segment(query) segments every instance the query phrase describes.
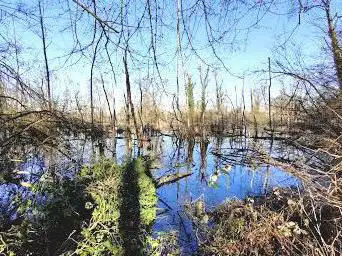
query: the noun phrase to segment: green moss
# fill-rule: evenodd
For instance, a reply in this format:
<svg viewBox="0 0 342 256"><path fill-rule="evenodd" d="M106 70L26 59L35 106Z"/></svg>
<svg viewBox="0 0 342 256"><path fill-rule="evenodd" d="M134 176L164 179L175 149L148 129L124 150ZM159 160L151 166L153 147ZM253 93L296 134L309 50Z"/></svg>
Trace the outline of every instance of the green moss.
<svg viewBox="0 0 342 256"><path fill-rule="evenodd" d="M153 222L156 217L156 210L155 206L157 201L156 193L156 189L152 179L151 179L143 165L141 159L136 159L138 160L134 160L134 169L138 174L139 201L140 207L140 218L142 225L149 226Z"/></svg>
<svg viewBox="0 0 342 256"><path fill-rule="evenodd" d="M156 210L155 206L157 201L156 190L153 181L147 173L141 159L137 159L123 166L117 166L110 160L104 159L90 167L83 167L79 175L80 179L88 182L87 191L94 202L88 202L88 207L94 205L91 221L82 231L83 238L78 247L76 253L80 255L123 255L126 247L133 244L140 248L143 238L140 238L141 230L147 228L153 221L156 217ZM131 232L130 227L130 223L134 223L135 232Z"/></svg>
<svg viewBox="0 0 342 256"><path fill-rule="evenodd" d="M76 253L80 255L101 255L109 253L116 255L120 255L123 250L120 241L118 221L120 216L119 207L120 206L119 193L120 182L122 174L123 168L114 164L110 159L102 159L92 166L84 166L79 173L79 177L83 182L88 183L87 188L87 192L90 196L92 202L86 202L87 205L95 206L93 210L90 223L81 231L83 238L79 243Z"/></svg>
<svg viewBox="0 0 342 256"><path fill-rule="evenodd" d="M91 166L83 166L80 171L78 175L79 178L96 181L99 180L103 179L107 177L116 176L120 176L120 175L122 171L123 167L115 164L111 159L102 158L102 159L93 165Z"/></svg>

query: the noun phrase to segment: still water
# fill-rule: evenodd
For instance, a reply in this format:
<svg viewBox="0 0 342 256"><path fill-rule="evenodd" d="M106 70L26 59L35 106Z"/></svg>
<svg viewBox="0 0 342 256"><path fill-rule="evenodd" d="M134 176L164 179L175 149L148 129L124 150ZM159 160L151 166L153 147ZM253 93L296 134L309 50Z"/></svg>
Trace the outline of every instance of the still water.
<svg viewBox="0 0 342 256"><path fill-rule="evenodd" d="M154 224L153 232L176 230L178 234L180 244L184 254L188 254L196 250L198 236L196 232L197 226L188 218L185 210L192 201L202 200L207 211L213 210L218 205L229 199L242 199L248 196L261 195L271 190L275 187L294 187L299 186L300 182L297 178L278 168L268 165L257 159L255 148L266 150L275 157L289 160L293 160L299 153L293 148L285 147L278 142L272 145L269 141L262 141L256 142L237 139L210 138L207 144L199 142L185 142L181 143L170 137L164 137L152 141L154 151L150 153L158 159L153 174L155 178L176 173L191 173L193 174L175 182L161 187L157 191L159 199L158 206L161 212Z"/></svg>
<svg viewBox="0 0 342 256"><path fill-rule="evenodd" d="M143 149L139 153L152 160L151 172L156 180L167 175L171 176L177 174L188 174L188 176L171 183L160 186L157 190L158 202L158 215L152 227L152 233L175 231L183 254L189 254L195 251L200 241L196 231L197 227L189 217L186 210L192 202L200 200L204 203L205 210L209 211L225 201L232 199L242 199L248 196L262 195L276 187L300 187L300 180L277 167L268 165L264 158L260 157L260 152L288 161L293 161L301 154L298 150L288 146L279 141L274 142L263 140L256 141L239 138L210 138L206 140L179 141L175 137L167 136L152 137L151 142L146 142ZM58 168L59 175L71 178L82 164L89 162L93 155L93 150L91 144L76 140L70 144L75 149L74 161L66 160L65 156L55 157L53 161L40 155L31 154L25 162L18 164L17 169L21 176L23 181L32 183L43 175L49 165ZM118 139L114 145L113 140L108 139L105 144L105 156L114 158L119 163L124 162L128 155L137 156L138 151L133 142L133 147L128 148L126 139ZM0 188L0 207L1 211L11 210L11 196L20 191L25 194L25 188L16 185L2 184ZM12 213L10 218L15 218L15 214Z"/></svg>

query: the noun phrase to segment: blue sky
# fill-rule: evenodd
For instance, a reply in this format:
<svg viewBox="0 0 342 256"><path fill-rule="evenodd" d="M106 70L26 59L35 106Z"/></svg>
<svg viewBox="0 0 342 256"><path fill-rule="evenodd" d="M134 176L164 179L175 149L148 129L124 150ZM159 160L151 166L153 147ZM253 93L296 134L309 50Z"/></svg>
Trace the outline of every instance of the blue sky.
<svg viewBox="0 0 342 256"><path fill-rule="evenodd" d="M291 7L290 0L276 6L272 5L271 11L278 14L267 12L265 16L261 15L268 7L266 1L250 0L249 3L255 7L252 11L247 12L247 7L235 10L234 6L226 21L218 15L210 15L210 23L218 33L227 30L224 40L215 46L216 53L234 75L228 73L214 55L212 50L208 45L203 15L193 15L191 19L193 47L197 49L202 59L216 67L219 77L223 82L223 88L231 98L235 98L235 86L241 91L242 83L241 75L245 77L245 89L248 93L251 88L258 88L266 83L260 75L256 75L254 71L267 68L267 58L271 57L273 61L281 51L279 45L295 43L295 48L301 49L309 62L321 55L324 35L316 25L321 24L325 25L321 12L317 11L308 12L301 15L301 25L293 32L298 22L298 16L285 14ZM75 37L69 27L70 23L69 14L64 11L68 6L66 1L60 3L48 1L43 1L45 23L46 27L48 47L48 56L53 78L53 91L54 97L63 96L66 89L71 93L79 90L84 99L88 99L90 68L91 58L94 46L88 48L81 59L81 54L75 54L70 60L66 57L75 43ZM176 59L175 52L177 44L175 27L176 23L176 1L159 1L160 9L156 9L158 13L164 20L159 22L157 27L159 43L155 46L162 78L169 81L163 85L167 94L163 97L167 107L170 107L170 96L176 92ZM12 35L15 27L17 40L21 42L22 50L20 56L23 63L34 68L28 69L22 69L25 76L31 80L35 80L44 74L43 59L39 23L33 20L30 25L24 22L8 23L7 33ZM122 59L122 51L111 47L110 53L115 69L118 84L114 84L104 52L98 58L95 68L95 76L99 77L101 73L105 78L107 90L112 91L113 85L118 104L123 104L124 81ZM137 33L130 42L131 46L136 51L135 55L140 61L130 61L131 75L131 82L147 75L148 71L146 60L138 55L147 54L150 40L149 23L147 19L142 24L141 34ZM200 85L198 75L198 67L205 69L204 65L194 53L186 50L187 40L183 33L182 38L183 55L181 72L190 73L195 83L195 90L199 100ZM78 24L78 37L84 44L92 39L92 18L84 13ZM140 1L131 1L129 5L129 17L126 22L130 25L136 25L143 9ZM244 29L234 37L235 28L239 29L247 27L255 22L258 15L264 17L258 24L248 31ZM215 91L213 74L211 72L209 80L208 97L212 97ZM280 86L275 80L272 92L275 96L280 91ZM334 2L334 11L339 12L342 5L340 0ZM219 10L219 1L212 1L212 11ZM158 82L158 78L155 67L150 64L149 73L153 72ZM184 9L190 6L195 1L183 1ZM37 1L27 1L22 1L30 6L35 6ZM112 5L112 1L104 1L103 6L108 8ZM72 10L76 10L75 4L69 0ZM237 17L241 18L238 23L232 21ZM103 95L99 94L98 99L102 102ZM180 92L184 92L182 80ZM229 45L235 38L234 45ZM197 10L201 14L200 5ZM154 8L151 15L156 14ZM160 85L157 89L161 92ZM117 36L113 35L115 41Z"/></svg>

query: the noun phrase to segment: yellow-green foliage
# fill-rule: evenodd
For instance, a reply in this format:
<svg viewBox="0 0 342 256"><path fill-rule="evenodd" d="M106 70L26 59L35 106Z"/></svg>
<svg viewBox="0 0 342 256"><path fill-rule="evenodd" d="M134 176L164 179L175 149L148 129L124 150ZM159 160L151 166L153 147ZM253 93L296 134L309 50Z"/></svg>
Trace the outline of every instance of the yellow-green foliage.
<svg viewBox="0 0 342 256"><path fill-rule="evenodd" d="M138 160L134 160L134 169L138 174L139 199L140 209L140 219L142 224L146 226L150 225L156 217L156 210L155 206L157 201L156 193L156 189L154 184L151 178L147 175L145 170L140 159L136 159Z"/></svg>
<svg viewBox="0 0 342 256"><path fill-rule="evenodd" d="M119 210L120 201L119 198L119 188L123 168L117 166L111 161L107 159L103 159L91 167L83 167L80 173L80 178L85 180L90 181L87 190L93 201L88 203L87 206L89 208L95 205L89 225L82 230L83 240L80 242L76 253L80 255L102 255L106 253L111 253L114 255L120 255L122 251L119 234L118 220L120 215Z"/></svg>
<svg viewBox="0 0 342 256"><path fill-rule="evenodd" d="M167 233L163 232L158 232L157 236L156 237L152 237L152 236L147 237L146 241L149 246L149 250L147 254L151 256L155 256L166 255L171 256L180 255L180 249L178 245L178 234L172 231Z"/></svg>
<svg viewBox="0 0 342 256"><path fill-rule="evenodd" d="M80 173L80 177L90 182L87 190L93 200L87 204L88 208L94 207L91 220L87 227L82 230L83 240L80 242L76 253L80 255L124 255L124 246L123 239L126 239L124 227L120 226L120 213L125 207L121 206L136 200L128 197L133 197L135 193L130 193L131 189L139 192L138 203L140 207L136 210L132 205L133 212L140 217L141 229L150 225L156 217L156 210L155 205L157 200L155 187L151 178L147 175L144 167L140 159L136 159L126 165L121 167L116 165L110 160L103 160L91 167L84 167ZM137 177L137 182L127 180L127 174ZM130 220L122 220L125 222L130 222Z"/></svg>
<svg viewBox="0 0 342 256"><path fill-rule="evenodd" d="M2 255L15 256L16 254L12 251L10 250L9 246L5 240L3 238L1 234L0 235L0 255Z"/></svg>

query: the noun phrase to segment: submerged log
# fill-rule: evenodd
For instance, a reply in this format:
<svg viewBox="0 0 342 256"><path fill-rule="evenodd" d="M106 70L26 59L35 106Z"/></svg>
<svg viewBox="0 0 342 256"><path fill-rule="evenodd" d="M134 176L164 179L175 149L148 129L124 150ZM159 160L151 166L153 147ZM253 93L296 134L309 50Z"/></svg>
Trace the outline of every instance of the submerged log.
<svg viewBox="0 0 342 256"><path fill-rule="evenodd" d="M167 184L173 183L181 179L191 175L194 173L192 172L187 172L183 173L179 173L168 175L163 176L157 180L156 181L156 187L158 188Z"/></svg>

